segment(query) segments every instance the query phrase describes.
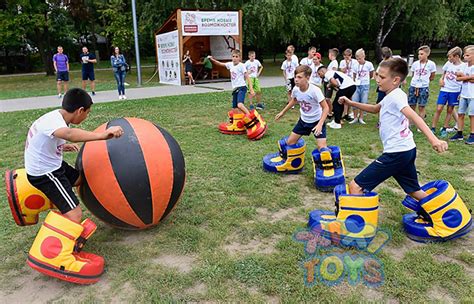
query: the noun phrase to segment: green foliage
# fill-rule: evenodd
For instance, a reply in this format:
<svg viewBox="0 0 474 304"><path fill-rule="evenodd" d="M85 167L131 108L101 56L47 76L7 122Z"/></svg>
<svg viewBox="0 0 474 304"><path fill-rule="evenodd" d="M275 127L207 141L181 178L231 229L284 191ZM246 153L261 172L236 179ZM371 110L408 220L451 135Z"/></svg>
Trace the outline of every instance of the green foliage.
<svg viewBox="0 0 474 304"><path fill-rule="evenodd" d="M131 8L124 1L118 0L111 0L99 5L98 11L101 15L104 26L103 34L110 39L111 45L120 47L122 51L130 51L134 44L133 26L132 21Z"/></svg>

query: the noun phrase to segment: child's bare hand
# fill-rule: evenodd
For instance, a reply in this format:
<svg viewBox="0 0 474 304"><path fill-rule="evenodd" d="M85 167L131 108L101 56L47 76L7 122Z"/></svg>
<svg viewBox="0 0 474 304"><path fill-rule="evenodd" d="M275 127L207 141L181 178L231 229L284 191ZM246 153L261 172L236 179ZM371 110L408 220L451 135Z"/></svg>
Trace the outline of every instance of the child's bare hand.
<svg viewBox="0 0 474 304"><path fill-rule="evenodd" d="M104 133L105 139L117 138L122 136L124 133L122 127L118 126L113 126L115 127L111 127L106 130L105 131Z"/></svg>
<svg viewBox="0 0 474 304"><path fill-rule="evenodd" d="M444 87L445 85L444 79L442 78L440 78L439 83L440 87Z"/></svg>
<svg viewBox="0 0 474 304"><path fill-rule="evenodd" d="M442 141L438 139L436 139L436 140L432 145L433 148L436 152L441 153L446 152L444 151L448 150L448 143L446 141Z"/></svg>
<svg viewBox="0 0 474 304"><path fill-rule="evenodd" d="M344 104L346 103L347 105L350 101L350 99L349 99L345 96L341 96L338 100L339 104L343 105Z"/></svg>
<svg viewBox="0 0 474 304"><path fill-rule="evenodd" d="M463 72L459 71L458 72L457 71L455 75L458 77L462 77L465 76Z"/></svg>
<svg viewBox="0 0 474 304"><path fill-rule="evenodd" d="M318 124L319 125L317 125L312 129L313 133L317 136L321 134L322 128L322 126Z"/></svg>
<svg viewBox="0 0 474 304"><path fill-rule="evenodd" d="M78 145L76 144L64 144L63 149L63 151L68 152L78 152L80 149Z"/></svg>
<svg viewBox="0 0 474 304"><path fill-rule="evenodd" d="M256 95L254 91L255 90L250 90L250 96L254 97Z"/></svg>
<svg viewBox="0 0 474 304"><path fill-rule="evenodd" d="M279 120L283 115L283 113L282 112L278 113L275 117L275 121Z"/></svg>

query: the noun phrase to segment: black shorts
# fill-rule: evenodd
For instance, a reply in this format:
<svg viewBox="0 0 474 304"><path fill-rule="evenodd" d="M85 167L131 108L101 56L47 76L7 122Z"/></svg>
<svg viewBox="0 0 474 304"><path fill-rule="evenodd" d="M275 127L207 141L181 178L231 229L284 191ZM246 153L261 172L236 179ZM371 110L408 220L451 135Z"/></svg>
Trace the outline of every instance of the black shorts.
<svg viewBox="0 0 474 304"><path fill-rule="evenodd" d="M305 122L300 118L297 123L293 129L293 133L295 133L299 135L309 135L312 133L314 134L315 138L320 139L325 139L326 137L326 124L323 124L321 132L319 135L315 135L312 130L319 122L320 121L317 121L313 123L307 123Z"/></svg>
<svg viewBox="0 0 474 304"><path fill-rule="evenodd" d="M69 81L69 72L67 71L58 71L57 74L57 81Z"/></svg>
<svg viewBox="0 0 474 304"><path fill-rule="evenodd" d="M95 80L95 74L93 70L91 71L84 71L83 69L82 74L82 80L84 81L88 80L93 81Z"/></svg>
<svg viewBox="0 0 474 304"><path fill-rule="evenodd" d="M325 98L327 99L331 99L333 94L333 91L335 91L331 88L326 87L328 86L328 82L323 82L324 94Z"/></svg>
<svg viewBox="0 0 474 304"><path fill-rule="evenodd" d="M366 191L371 191L388 178L393 177L407 194L420 190L417 173L415 165L416 153L416 148L408 151L391 153L384 153L355 177L355 182Z"/></svg>
<svg viewBox="0 0 474 304"><path fill-rule="evenodd" d="M287 92L291 92L292 90L295 86L295 82L294 78L290 78L292 79L287 79L286 82L286 88Z"/></svg>
<svg viewBox="0 0 474 304"><path fill-rule="evenodd" d="M35 187L44 193L60 211L63 215L64 214L79 206L79 201L72 189L73 186L79 177L79 172L68 164L63 161L60 168L50 173L40 176L35 176L27 175L28 181Z"/></svg>

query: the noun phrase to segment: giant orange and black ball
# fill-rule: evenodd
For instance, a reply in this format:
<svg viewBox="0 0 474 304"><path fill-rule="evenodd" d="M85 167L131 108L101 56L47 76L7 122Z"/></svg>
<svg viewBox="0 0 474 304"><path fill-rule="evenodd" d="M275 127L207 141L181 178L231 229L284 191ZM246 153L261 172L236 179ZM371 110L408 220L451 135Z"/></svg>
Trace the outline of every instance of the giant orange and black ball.
<svg viewBox="0 0 474 304"><path fill-rule="evenodd" d="M88 142L84 144L79 153L76 163L76 168L81 172L82 183L78 189L79 195L90 212L103 221L115 227L127 229L143 229L156 225L168 215L176 205L182 193L185 182L185 161L179 145L173 137L162 128L146 120L135 118L120 118L99 126L95 131L101 132L112 126L122 126L124 133L122 137L107 140Z"/></svg>

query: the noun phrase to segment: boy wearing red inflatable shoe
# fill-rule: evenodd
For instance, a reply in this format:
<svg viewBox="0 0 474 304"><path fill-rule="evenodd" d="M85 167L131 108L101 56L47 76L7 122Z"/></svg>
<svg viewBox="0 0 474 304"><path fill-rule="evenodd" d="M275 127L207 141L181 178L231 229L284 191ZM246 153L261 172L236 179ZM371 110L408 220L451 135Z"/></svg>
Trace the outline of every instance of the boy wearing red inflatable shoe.
<svg viewBox="0 0 474 304"><path fill-rule="evenodd" d="M373 105L354 102L346 97L340 97L339 103L358 108L363 111L374 113L380 113L380 125L379 132L384 147L383 154L362 171L349 185L350 194L362 194L366 191L371 191L381 183L390 177L394 177L405 192L417 200L425 198L428 194L422 190L419 184L415 165L416 153L416 147L409 125L411 121L419 128L428 139L434 150L441 153L447 150L448 146L447 142L439 140L431 131L422 118L413 111L408 104L407 95L399 87L408 74L408 65L402 58L394 58L381 62L377 70L376 81L380 90L387 94L379 104Z"/></svg>
<svg viewBox="0 0 474 304"><path fill-rule="evenodd" d="M63 151L78 151L79 147L74 144L67 144L66 141L75 142L83 142L108 139L121 136L123 132L122 127L112 127L101 133L97 133L69 127L70 124L79 124L87 118L92 106L92 99L84 90L75 88L68 91L64 96L61 109L52 111L42 116L33 123L29 130L25 147L25 167L28 181L46 195L60 211L51 211L46 218L29 252L27 263L34 269L45 274L67 281L82 284L87 284L96 282L103 271L104 261L102 257L81 251L85 242L92 234L96 228L95 224L88 219L81 222L82 212L77 198L72 189L80 184L80 176L78 171L63 161Z"/></svg>

